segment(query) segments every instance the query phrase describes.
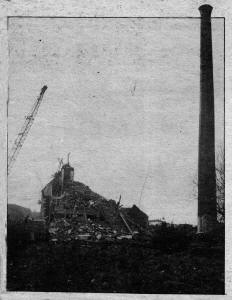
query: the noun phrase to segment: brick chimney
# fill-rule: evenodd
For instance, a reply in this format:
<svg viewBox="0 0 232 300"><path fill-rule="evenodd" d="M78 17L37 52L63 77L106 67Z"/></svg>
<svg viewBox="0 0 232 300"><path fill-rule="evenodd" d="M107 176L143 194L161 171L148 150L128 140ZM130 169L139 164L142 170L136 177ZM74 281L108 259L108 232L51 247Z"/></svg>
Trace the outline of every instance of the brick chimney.
<svg viewBox="0 0 232 300"><path fill-rule="evenodd" d="M199 134L199 145L198 168L198 233L206 233L213 230L217 220L216 205L216 185L215 162L215 136L214 105L213 69L212 50L211 14L213 8L209 5L201 5L199 9L201 16L201 29L200 52L200 111Z"/></svg>

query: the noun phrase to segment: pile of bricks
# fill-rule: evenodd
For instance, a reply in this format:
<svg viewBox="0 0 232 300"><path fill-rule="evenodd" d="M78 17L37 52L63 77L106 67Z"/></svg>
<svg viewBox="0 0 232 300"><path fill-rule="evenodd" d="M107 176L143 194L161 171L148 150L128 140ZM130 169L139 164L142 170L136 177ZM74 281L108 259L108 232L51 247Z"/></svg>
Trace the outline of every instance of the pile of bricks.
<svg viewBox="0 0 232 300"><path fill-rule="evenodd" d="M54 242L59 241L83 240L94 241L106 240L111 241L124 238L132 238L132 234L128 233L128 231L125 227L121 227L117 226L114 227L102 222L97 223L91 220L87 220L87 222L79 222L77 218L73 218L68 220L64 219L53 220L49 226L49 230L50 240Z"/></svg>

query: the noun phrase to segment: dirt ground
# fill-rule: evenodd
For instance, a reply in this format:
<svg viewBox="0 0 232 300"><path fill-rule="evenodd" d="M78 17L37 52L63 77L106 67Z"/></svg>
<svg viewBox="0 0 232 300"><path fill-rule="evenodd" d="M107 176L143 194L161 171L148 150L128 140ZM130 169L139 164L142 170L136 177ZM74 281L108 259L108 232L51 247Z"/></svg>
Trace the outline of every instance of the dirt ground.
<svg viewBox="0 0 232 300"><path fill-rule="evenodd" d="M8 246L7 278L7 289L11 291L88 292L135 293L155 293L163 294L167 293L192 294L224 294L224 249L223 245L201 244L191 242L187 247L164 248L157 243L141 243L125 240L118 242L108 242L90 243L78 241L53 243L46 241L21 245L16 247Z"/></svg>

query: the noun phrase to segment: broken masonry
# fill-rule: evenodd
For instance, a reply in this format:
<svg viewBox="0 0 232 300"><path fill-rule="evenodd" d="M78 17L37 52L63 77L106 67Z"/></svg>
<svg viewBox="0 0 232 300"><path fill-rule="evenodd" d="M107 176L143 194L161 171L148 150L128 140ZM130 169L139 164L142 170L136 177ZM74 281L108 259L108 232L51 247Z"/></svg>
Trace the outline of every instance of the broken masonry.
<svg viewBox="0 0 232 300"><path fill-rule="evenodd" d="M74 180L74 168L68 163L62 166L54 175L52 180L43 188L41 199L41 216L45 219L49 229L50 236L52 241L65 240L72 240L76 239L85 240L91 240L95 241L103 239L110 240L126 238L131 238L134 234L146 229L148 225L148 216L135 205L130 208L121 206L119 201L109 200L94 192L87 186L80 182Z"/></svg>

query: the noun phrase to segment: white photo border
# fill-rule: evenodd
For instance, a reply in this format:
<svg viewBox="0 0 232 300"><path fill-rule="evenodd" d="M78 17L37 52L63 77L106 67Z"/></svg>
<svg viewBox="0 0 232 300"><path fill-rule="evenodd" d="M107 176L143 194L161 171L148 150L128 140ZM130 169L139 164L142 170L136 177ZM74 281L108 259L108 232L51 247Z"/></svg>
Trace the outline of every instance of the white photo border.
<svg viewBox="0 0 232 300"><path fill-rule="evenodd" d="M1 242L0 247L0 273L1 279L0 283L1 289L0 299L45 299L105 299L177 299L218 299L229 298L232 293L232 204L231 195L232 197L232 83L232 4L231 0L224 0L223 2L215 0L203 1L187 0L129 0L125 1L119 0L62 0L0 0L0 99L1 103L0 118L0 161L1 165L0 172L0 238ZM213 8L212 17L223 17L225 21L225 134L225 171L226 187L225 191L226 221L225 228L226 232L225 253L225 292L227 296L197 295L155 295L121 294L69 293L45 293L23 292L6 292L6 233L7 211L7 113L8 91L8 18L11 17L115 17L154 17L199 18L199 14L198 7L203 4L210 4Z"/></svg>

